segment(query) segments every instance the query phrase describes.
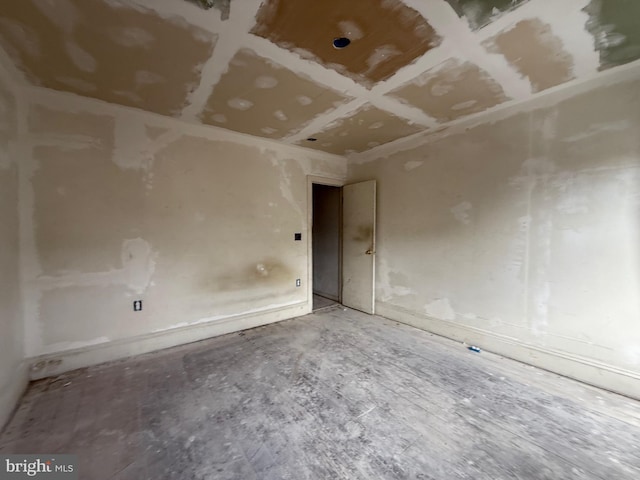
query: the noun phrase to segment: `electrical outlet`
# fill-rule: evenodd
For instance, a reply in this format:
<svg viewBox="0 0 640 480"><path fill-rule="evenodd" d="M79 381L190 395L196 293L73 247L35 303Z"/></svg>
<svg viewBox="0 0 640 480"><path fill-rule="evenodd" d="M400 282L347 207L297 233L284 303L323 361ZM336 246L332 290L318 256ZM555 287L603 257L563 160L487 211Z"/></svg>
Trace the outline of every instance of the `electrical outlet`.
<svg viewBox="0 0 640 480"><path fill-rule="evenodd" d="M296 279L296 287L300 287L301 285L301 279Z"/></svg>
<svg viewBox="0 0 640 480"><path fill-rule="evenodd" d="M142 310L142 300L135 300L133 303L133 310L137 312Z"/></svg>

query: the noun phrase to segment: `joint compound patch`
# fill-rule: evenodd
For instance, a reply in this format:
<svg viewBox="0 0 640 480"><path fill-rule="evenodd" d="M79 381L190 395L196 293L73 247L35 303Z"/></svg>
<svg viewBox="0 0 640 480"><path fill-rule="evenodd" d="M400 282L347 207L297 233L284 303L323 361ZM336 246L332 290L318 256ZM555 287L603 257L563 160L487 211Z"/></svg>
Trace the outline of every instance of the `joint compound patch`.
<svg viewBox="0 0 640 480"><path fill-rule="evenodd" d="M423 165L424 161L420 161L412 160L413 161L409 161L404 164L404 170L406 171L410 171L415 169Z"/></svg>
<svg viewBox="0 0 640 480"><path fill-rule="evenodd" d="M465 225L471 224L470 212L472 208L471 203L465 201L451 208L450 210L456 220Z"/></svg>
<svg viewBox="0 0 640 480"><path fill-rule="evenodd" d="M455 320L456 316L455 312L452 307L448 298L439 298L425 305L424 309L426 314L434 318L444 320Z"/></svg>

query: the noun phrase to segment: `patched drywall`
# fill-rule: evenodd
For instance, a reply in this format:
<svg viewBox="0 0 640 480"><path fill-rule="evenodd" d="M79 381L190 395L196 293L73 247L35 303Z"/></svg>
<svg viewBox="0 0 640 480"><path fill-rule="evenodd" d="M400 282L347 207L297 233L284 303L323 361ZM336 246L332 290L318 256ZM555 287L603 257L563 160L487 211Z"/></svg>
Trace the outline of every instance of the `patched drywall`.
<svg viewBox="0 0 640 480"><path fill-rule="evenodd" d="M342 155L357 152L361 152L422 130L419 126L414 125L399 117L370 105L366 105L349 115L330 124L324 130L311 134L314 141L304 140L298 143L308 147Z"/></svg>
<svg viewBox="0 0 640 480"><path fill-rule="evenodd" d="M606 69L618 65L625 64L640 58L640 29L637 22L640 17L640 2L633 0L592 0L585 10L590 16L587 27L594 37L595 46L600 55L601 68Z"/></svg>
<svg viewBox="0 0 640 480"><path fill-rule="evenodd" d="M639 8L636 0L587 0L556 2L517 0L374 0L364 8L357 3L334 0L307 2L276 0L224 0L207 2L208 10L194 6L195 0L58 0L7 2L0 10L0 61L13 60L16 80L179 118L187 122L204 124L321 150L321 145L300 141L351 120L354 111L369 103L385 110L400 121L432 133L439 123L456 123L460 119L499 112L505 103L518 104L553 87L573 88L605 73L599 71L640 59L640 47L635 20ZM330 152L362 152L403 137L391 135L383 139L356 137L341 138L339 148L325 149ZM351 43L343 48L334 47L334 40L345 37ZM122 165L137 155L134 151L119 157ZM413 128L397 130L407 136L415 133Z"/></svg>
<svg viewBox="0 0 640 480"><path fill-rule="evenodd" d="M508 100L501 86L484 71L472 63L449 59L442 64L424 73L405 85L391 92L392 95L422 109L427 114L441 122L446 122L467 115L483 111Z"/></svg>
<svg viewBox="0 0 640 480"><path fill-rule="evenodd" d="M529 0L447 0L459 16L464 17L468 22L470 27L474 30L479 29L495 20L504 14L514 9Z"/></svg>
<svg viewBox="0 0 640 480"><path fill-rule="evenodd" d="M80 272L98 272L118 268L121 261L121 249L122 237L135 228L136 216L133 211L144 197L144 190L136 191L142 180L142 172L127 172L112 161L115 147L115 120L113 116L79 112L61 112L36 105L29 112L30 133L41 139L33 149L32 154L37 166L32 178L36 205L48 205L47 209L35 212L35 238L39 251L47 250L47 255L39 258L43 276L50 276ZM61 222L51 211L65 212L73 222ZM94 202L79 202L77 198L94 197ZM120 213L125 211L132 213L128 222ZM102 226L93 224L95 218L103 219ZM94 246L93 251L85 248L88 243Z"/></svg>
<svg viewBox="0 0 640 480"><path fill-rule="evenodd" d="M199 83L201 66L212 54L217 36L177 18L164 19L153 12L128 5L100 0L58 0L54 2L35 0L24 0L19 2L5 2L0 10L0 41L13 60L34 84L100 99L108 102L135 107L166 115L174 116L179 115L190 93Z"/></svg>
<svg viewBox="0 0 640 480"><path fill-rule="evenodd" d="M262 4L252 33L268 39L281 47L294 50L305 57L317 61L366 85L376 83L389 77L440 43L440 38L424 18L399 0L378 0L369 2L365 8L357 3L334 0L326 0L319 2L304 2L268 0ZM333 40L338 37L348 38L351 42L348 48L336 49L333 45Z"/></svg>
<svg viewBox="0 0 640 480"><path fill-rule="evenodd" d="M539 92L548 88L567 82L573 78L573 60L571 55L565 51L561 39L554 34L549 25L538 19L531 19L518 22L514 27L499 34L483 43L490 52L502 54L519 72L530 80L533 92Z"/></svg>
<svg viewBox="0 0 640 480"><path fill-rule="evenodd" d="M382 314L460 340L636 397L640 396L640 221L640 144L637 133L640 126L640 73L630 81L610 84L529 112L517 113L495 123L479 125L458 133L429 138L381 159L350 165L349 182L371 179L378 180L377 293L378 309Z"/></svg>
<svg viewBox="0 0 640 480"><path fill-rule="evenodd" d="M346 174L346 164L341 158L241 136L208 127L200 127L54 93L42 92L29 102L24 167L27 198L23 205L25 255L31 259L24 274L28 356L32 357L116 345L123 342L197 325L202 327L219 322L233 323L235 318L298 306L298 313L311 308L306 288L296 287L296 279L307 280L307 244L293 241L295 231L307 236L307 174L342 179ZM143 300L143 311L133 312L133 300Z"/></svg>
<svg viewBox="0 0 640 480"><path fill-rule="evenodd" d="M16 99L12 88L0 78L0 273L0 430L4 425L26 384L26 377L23 365L24 354L23 349L23 332L20 303L19 236L18 200L19 196L16 142L17 138Z"/></svg>
<svg viewBox="0 0 640 480"><path fill-rule="evenodd" d="M201 116L204 123L264 137L280 139L301 129L307 122L320 114L345 102L348 97L317 84L313 81L257 55L252 50L242 49L230 60L229 68L215 87Z"/></svg>

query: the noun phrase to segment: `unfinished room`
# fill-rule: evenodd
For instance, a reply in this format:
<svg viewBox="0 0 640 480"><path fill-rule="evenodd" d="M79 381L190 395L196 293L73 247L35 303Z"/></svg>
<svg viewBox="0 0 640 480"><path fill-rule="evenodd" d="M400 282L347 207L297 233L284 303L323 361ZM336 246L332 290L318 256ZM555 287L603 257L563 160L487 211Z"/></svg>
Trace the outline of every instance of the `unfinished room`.
<svg viewBox="0 0 640 480"><path fill-rule="evenodd" d="M398 479L449 480L636 480L640 478L640 0L1 0L0 5L0 479L166 480L357 480Z"/></svg>

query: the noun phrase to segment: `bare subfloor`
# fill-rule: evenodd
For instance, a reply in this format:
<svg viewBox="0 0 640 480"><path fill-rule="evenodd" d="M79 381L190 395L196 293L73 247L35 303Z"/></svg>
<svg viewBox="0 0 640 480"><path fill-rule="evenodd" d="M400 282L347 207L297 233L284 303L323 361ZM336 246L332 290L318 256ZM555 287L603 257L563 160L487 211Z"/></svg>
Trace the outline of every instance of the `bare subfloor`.
<svg viewBox="0 0 640 480"><path fill-rule="evenodd" d="M640 404L491 354L469 352L464 346L394 322L335 307L302 318L76 372L33 384L0 441L2 453L76 453L80 461L80 479L244 479L512 479L640 479Z"/></svg>

